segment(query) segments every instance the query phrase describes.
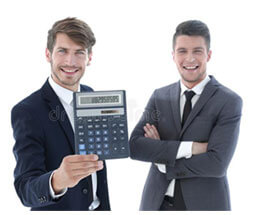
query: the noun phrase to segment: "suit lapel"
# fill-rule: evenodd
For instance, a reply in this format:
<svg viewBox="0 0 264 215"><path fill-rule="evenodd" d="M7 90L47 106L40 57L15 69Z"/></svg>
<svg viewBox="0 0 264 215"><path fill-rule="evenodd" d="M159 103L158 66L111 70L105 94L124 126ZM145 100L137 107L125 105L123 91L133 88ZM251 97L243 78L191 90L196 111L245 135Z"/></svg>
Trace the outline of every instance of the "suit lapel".
<svg viewBox="0 0 264 215"><path fill-rule="evenodd" d="M181 131L181 124L180 107L180 83L179 81L173 85L170 89L170 96L171 106L173 115L174 123L175 121L176 130L179 131ZM177 133L179 132L175 132Z"/></svg>
<svg viewBox="0 0 264 215"><path fill-rule="evenodd" d="M50 109L49 117L53 118L51 119L53 120L57 120L59 125L60 125L66 136L71 147L74 153L75 149L74 142L74 135L72 127L66 112L64 108L59 99L51 87L48 81L48 79L43 86L41 90L42 90L42 93L43 97L47 102L51 110Z"/></svg>
<svg viewBox="0 0 264 215"><path fill-rule="evenodd" d="M210 76L211 79L205 87L199 99L195 105L190 113L190 114L187 119L181 131L180 136L180 138L186 129L191 123L204 106L207 102L214 94L218 87L217 87L219 84L214 78L213 76Z"/></svg>

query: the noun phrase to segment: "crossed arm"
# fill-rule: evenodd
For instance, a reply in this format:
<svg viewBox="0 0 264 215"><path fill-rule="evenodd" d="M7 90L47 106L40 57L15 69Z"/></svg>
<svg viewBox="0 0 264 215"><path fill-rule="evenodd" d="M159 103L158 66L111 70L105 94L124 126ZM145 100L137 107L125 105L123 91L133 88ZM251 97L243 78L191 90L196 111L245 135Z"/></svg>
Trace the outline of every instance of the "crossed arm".
<svg viewBox="0 0 264 215"><path fill-rule="evenodd" d="M155 126L156 125L150 125L148 122L143 128L145 132L144 136L148 138L159 140L160 140L160 136ZM193 142L192 145L192 155L196 155L198 154L205 153L207 150L208 142L204 143L197 142Z"/></svg>
<svg viewBox="0 0 264 215"><path fill-rule="evenodd" d="M223 177L226 173L226 171L233 156L236 147L239 131L242 106L242 99L238 96L231 94L225 97L225 101L210 132L207 143L203 143L193 142L192 149L192 157L189 159L176 159L175 157L178 153L182 142L178 140L166 140L160 139L159 133L157 130L158 122L152 117L148 117L150 113L156 113L156 103L155 94L153 94L149 102L141 119L131 134L130 143L131 158L133 159L166 165L166 176L168 180L180 178L205 177Z"/></svg>

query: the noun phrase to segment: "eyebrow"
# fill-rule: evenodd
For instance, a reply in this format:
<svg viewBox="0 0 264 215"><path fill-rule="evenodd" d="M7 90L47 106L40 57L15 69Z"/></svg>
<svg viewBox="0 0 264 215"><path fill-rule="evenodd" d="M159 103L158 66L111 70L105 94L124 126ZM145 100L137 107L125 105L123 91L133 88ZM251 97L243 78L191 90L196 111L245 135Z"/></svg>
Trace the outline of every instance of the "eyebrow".
<svg viewBox="0 0 264 215"><path fill-rule="evenodd" d="M204 50L204 48L202 47L195 47L194 50Z"/></svg>
<svg viewBox="0 0 264 215"><path fill-rule="evenodd" d="M68 48L62 47L58 47L57 50L59 49L68 50L70 49ZM74 51L86 51L86 49L82 48L81 49L77 49Z"/></svg>
<svg viewBox="0 0 264 215"><path fill-rule="evenodd" d="M193 48L193 50L204 50L204 48L202 47L197 47ZM177 51L186 50L188 48L180 47L177 49L176 48Z"/></svg>

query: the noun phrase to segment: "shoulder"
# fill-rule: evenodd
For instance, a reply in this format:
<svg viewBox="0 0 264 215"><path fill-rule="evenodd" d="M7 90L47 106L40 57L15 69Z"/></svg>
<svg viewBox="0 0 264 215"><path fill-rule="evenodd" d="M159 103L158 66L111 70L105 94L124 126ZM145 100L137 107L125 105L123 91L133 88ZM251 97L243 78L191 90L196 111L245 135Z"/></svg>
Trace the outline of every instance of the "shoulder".
<svg viewBox="0 0 264 215"><path fill-rule="evenodd" d="M88 92L95 91L89 86L81 84L80 86L80 90L86 92Z"/></svg>
<svg viewBox="0 0 264 215"><path fill-rule="evenodd" d="M170 91L174 89L176 90L179 86L179 82L175 82L175 83L170 84L156 89L154 92L155 95L158 96L164 96L169 95ZM176 91L175 92L176 94Z"/></svg>
<svg viewBox="0 0 264 215"><path fill-rule="evenodd" d="M22 100L17 103L12 109L12 112L18 110L23 109L27 109L29 111L34 111L38 108L37 107L41 105L42 101L41 90L37 90Z"/></svg>
<svg viewBox="0 0 264 215"><path fill-rule="evenodd" d="M229 88L225 86L220 84L217 92L218 96L223 97L221 98L225 98L226 101L233 102L237 102L242 103L242 99L239 94Z"/></svg>

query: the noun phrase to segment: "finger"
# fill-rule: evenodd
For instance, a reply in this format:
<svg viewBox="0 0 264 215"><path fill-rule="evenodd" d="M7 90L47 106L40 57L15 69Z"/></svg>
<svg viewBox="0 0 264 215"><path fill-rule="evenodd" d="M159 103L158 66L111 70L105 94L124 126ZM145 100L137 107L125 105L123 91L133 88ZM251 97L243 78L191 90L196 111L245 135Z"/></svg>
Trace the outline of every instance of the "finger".
<svg viewBox="0 0 264 215"><path fill-rule="evenodd" d="M73 171L84 169L84 170L87 169L96 167L100 167L103 166L103 161L89 161L87 162L76 162L68 164L67 167L68 168Z"/></svg>
<svg viewBox="0 0 264 215"><path fill-rule="evenodd" d="M145 125L147 126L147 128L151 134L151 136L155 139L159 139L159 135L156 134L154 129L153 128L150 124ZM154 125L154 127L155 127L155 126Z"/></svg>
<svg viewBox="0 0 264 215"><path fill-rule="evenodd" d="M96 161L100 158L96 155L94 154L91 154L87 155L71 155L67 156L64 158L65 162L71 163L86 162L92 161Z"/></svg>
<svg viewBox="0 0 264 215"><path fill-rule="evenodd" d="M152 128L155 135L159 140L160 138L158 131L154 125L152 125Z"/></svg>
<svg viewBox="0 0 264 215"><path fill-rule="evenodd" d="M102 169L104 168L102 167L100 168L91 168L89 172L84 173L78 172L80 173L73 176L74 180L78 180L79 181L89 176L97 171L101 170Z"/></svg>
<svg viewBox="0 0 264 215"><path fill-rule="evenodd" d="M104 162L97 164L91 164L86 167L82 167L74 169L71 170L71 173L73 176L82 175L90 174L96 171L100 170L104 168L103 163Z"/></svg>
<svg viewBox="0 0 264 215"><path fill-rule="evenodd" d="M150 127L144 126L144 131L145 131L148 138L156 139L155 138L154 133L151 131L152 130L148 128Z"/></svg>

